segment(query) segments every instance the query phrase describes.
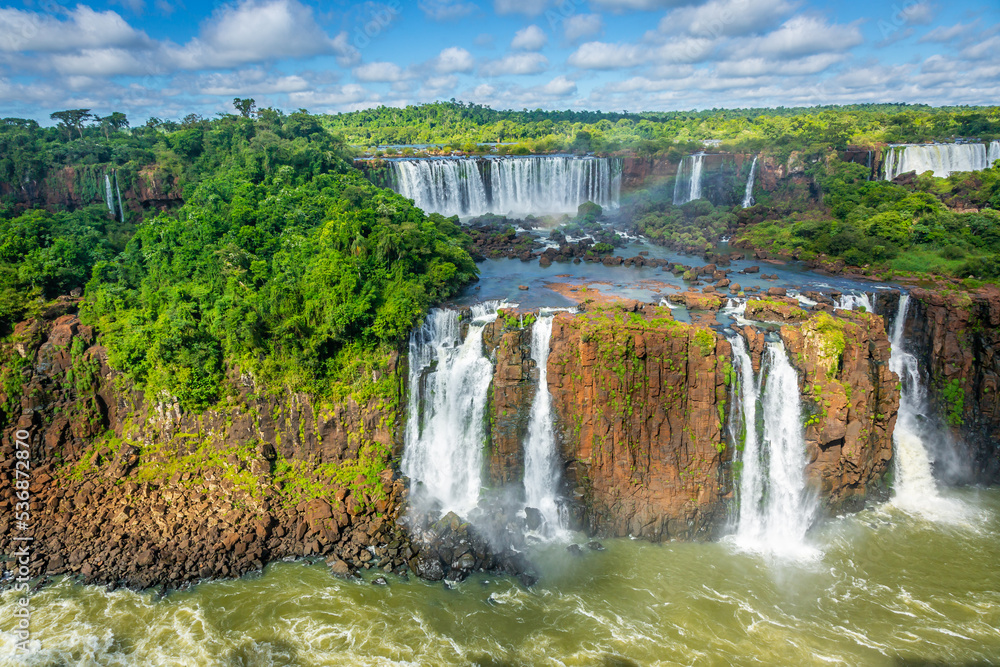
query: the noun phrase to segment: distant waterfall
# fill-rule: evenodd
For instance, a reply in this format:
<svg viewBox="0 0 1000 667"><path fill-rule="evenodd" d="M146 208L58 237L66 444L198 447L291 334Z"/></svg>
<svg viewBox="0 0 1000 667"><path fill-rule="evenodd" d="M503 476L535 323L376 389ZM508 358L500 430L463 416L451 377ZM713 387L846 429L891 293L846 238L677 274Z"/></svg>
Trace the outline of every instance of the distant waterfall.
<svg viewBox="0 0 1000 667"><path fill-rule="evenodd" d="M575 213L579 205L588 201L613 209L619 206L621 174L621 158L609 158L556 156L493 158L398 159L390 161L393 177L394 189L426 212L436 212L444 215L475 216L487 213L523 215L545 213Z"/></svg>
<svg viewBox="0 0 1000 667"><path fill-rule="evenodd" d="M875 294L870 296L865 293L859 293L853 294L845 293L838 298L835 305L835 309L848 310L859 310L863 307L865 312L874 313Z"/></svg>
<svg viewBox="0 0 1000 667"><path fill-rule="evenodd" d="M486 436L485 414L488 390L492 377L492 363L484 356L482 336L485 325L496 318L499 301L473 306L473 318L463 341L458 310L431 309L423 325L411 334L409 345L409 401L402 470L412 481L422 483L421 494L441 504L443 510L465 515L477 505L481 488L484 443Z"/></svg>
<svg viewBox="0 0 1000 667"><path fill-rule="evenodd" d="M752 163L745 189L745 192L742 204L742 208L748 208L754 205L753 190L754 185L756 168L758 157L755 156Z"/></svg>
<svg viewBox="0 0 1000 667"><path fill-rule="evenodd" d="M105 177L105 189L106 203L111 214L114 215L115 212L114 203L111 180L109 175L106 172Z"/></svg>
<svg viewBox="0 0 1000 667"><path fill-rule="evenodd" d="M937 177L946 177L953 173L975 171L988 168L992 163L987 154L996 155L996 159L1000 159L1000 142L993 142L988 146L982 143L898 145L892 145L887 148L885 163L885 180L891 180L902 174L913 171L919 174L930 171Z"/></svg>
<svg viewBox="0 0 1000 667"><path fill-rule="evenodd" d="M677 206L702 197L701 188L704 152L689 156L685 156L679 164L675 184L673 199L673 204ZM688 173L685 177L685 163L689 163Z"/></svg>
<svg viewBox="0 0 1000 667"><path fill-rule="evenodd" d="M988 165L986 166L992 167L994 162L997 160L1000 160L1000 140L995 140L990 143L988 151L988 155L987 159Z"/></svg>
<svg viewBox="0 0 1000 667"><path fill-rule="evenodd" d="M122 205L122 202L120 190L117 178L117 172L115 172L115 178L114 180L118 206L120 216L120 220L123 224L125 222L125 218L124 209Z"/></svg>
<svg viewBox="0 0 1000 667"><path fill-rule="evenodd" d="M931 431L926 415L928 407L926 387L922 380L916 357L905 350L903 335L906 316L910 298L909 294L901 294L892 333L891 344L890 369L898 375L901 383L900 404L893 436L895 460L895 476L893 505L932 518L951 518L962 513L957 503L941 497L932 472L932 460L923 436Z"/></svg>
<svg viewBox="0 0 1000 667"><path fill-rule="evenodd" d="M530 412L527 436L524 445L525 462L524 471L524 481L526 505L539 510L548 528L555 529L563 527L557 500L560 475L558 468L550 393L547 381L547 366L555 309L541 309L532 327L531 356L538 369L538 385Z"/></svg>
<svg viewBox="0 0 1000 667"><path fill-rule="evenodd" d="M739 483L739 513L736 542L742 547L757 551L796 556L807 551L804 545L805 534L812 522L816 504L808 493L805 484L806 453L797 373L790 363L783 345L779 342L768 345L760 376L755 378L750 358L741 336L731 338L740 397L734 403L740 411L742 425L740 429L743 451Z"/></svg>

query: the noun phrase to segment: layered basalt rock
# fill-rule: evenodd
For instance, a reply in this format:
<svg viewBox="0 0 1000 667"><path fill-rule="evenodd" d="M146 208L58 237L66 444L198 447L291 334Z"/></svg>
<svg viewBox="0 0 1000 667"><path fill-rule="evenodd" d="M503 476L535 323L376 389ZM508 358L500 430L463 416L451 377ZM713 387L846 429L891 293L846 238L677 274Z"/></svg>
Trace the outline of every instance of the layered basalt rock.
<svg viewBox="0 0 1000 667"><path fill-rule="evenodd" d="M591 309L579 314L556 314L547 371L567 481L582 509L582 522L591 533L614 536L632 535L654 540L711 536L724 520L728 479L724 469L730 458L723 429L727 391L724 361L730 357L729 343L710 330L674 321L669 308L632 302Z"/></svg>
<svg viewBox="0 0 1000 667"><path fill-rule="evenodd" d="M384 452L399 444L402 383L391 401L375 398L360 404L350 397L328 404L304 393L268 397L249 377L230 377L238 392L228 405L199 414L186 413L174 404L151 405L110 367L92 328L79 323L74 299L63 299L42 318L20 324L3 346L4 374L0 397L4 460L14 461L14 431L30 433L32 576L69 574L90 582L133 587L176 586L206 578L232 577L258 570L270 561L305 556L326 557L337 575L368 569L401 572L418 564L444 577L459 580L478 567L513 567L510 562L491 553L484 540L442 530L431 540L413 541L404 521L407 485L385 461ZM13 475L0 475L0 555L14 552ZM383 372L397 374L394 359ZM3 561L8 571L16 565L12 560Z"/></svg>
<svg viewBox="0 0 1000 667"><path fill-rule="evenodd" d="M1000 482L1000 288L989 285L976 290L954 289L913 289L904 329L905 338L911 353L915 354L928 374L928 392L933 414L939 415L944 426L953 430L958 457L957 465L939 467L938 471L958 481L970 481L994 484ZM952 452L936 452L944 458Z"/></svg>
<svg viewBox="0 0 1000 667"><path fill-rule="evenodd" d="M889 368L890 346L882 319L874 314L839 310L836 317L824 312L814 312L798 326L781 326L780 336L799 375L803 404L807 411L805 436L809 457L806 473L824 505L832 512L861 510L866 499L885 499L889 493L885 478L892 460L892 434L899 405L898 377Z"/></svg>

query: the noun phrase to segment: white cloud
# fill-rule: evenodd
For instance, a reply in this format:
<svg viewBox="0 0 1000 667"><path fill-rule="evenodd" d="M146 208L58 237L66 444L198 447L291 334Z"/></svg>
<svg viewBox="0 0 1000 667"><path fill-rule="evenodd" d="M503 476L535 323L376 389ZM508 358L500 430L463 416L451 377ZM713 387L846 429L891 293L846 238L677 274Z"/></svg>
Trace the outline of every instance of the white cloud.
<svg viewBox="0 0 1000 667"><path fill-rule="evenodd" d="M978 42L962 50L960 54L962 57L975 60L990 58L995 59L1000 51L1000 36L994 36L992 38Z"/></svg>
<svg viewBox="0 0 1000 667"><path fill-rule="evenodd" d="M778 58L797 57L827 52L840 52L862 43L863 38L857 26L853 24L849 25L829 24L818 18L811 16L795 16L788 20L778 29L761 37L752 39L748 44L736 45L747 53Z"/></svg>
<svg viewBox="0 0 1000 667"><path fill-rule="evenodd" d="M557 97L563 97L577 93L577 84L564 76L560 75L550 81L537 89L541 94Z"/></svg>
<svg viewBox="0 0 1000 667"><path fill-rule="evenodd" d="M131 11L136 14L141 14L145 8L145 4L144 0L111 0L111 4L119 5Z"/></svg>
<svg viewBox="0 0 1000 667"><path fill-rule="evenodd" d="M603 29L603 20L599 14L577 14L571 16L564 21L564 36L567 41L571 43L576 43L584 38L600 34Z"/></svg>
<svg viewBox="0 0 1000 667"><path fill-rule="evenodd" d="M400 66L391 62L373 62L356 67L353 71L354 77L360 81L369 82L394 82L401 81L409 77L408 73Z"/></svg>
<svg viewBox="0 0 1000 667"><path fill-rule="evenodd" d="M84 49L75 53L63 54L53 54L47 62L55 71L62 74L96 76L133 75L146 75L159 73L164 70L148 55L121 48L102 48L100 49Z"/></svg>
<svg viewBox="0 0 1000 667"><path fill-rule="evenodd" d="M543 71L548 68L549 63L546 57L539 53L519 53L517 54L510 54L498 60L490 61L484 64L480 69L480 73L486 76L521 75L535 74Z"/></svg>
<svg viewBox="0 0 1000 667"><path fill-rule="evenodd" d="M469 72L473 69L475 62L473 56L466 49L459 47L448 47L440 52L433 62L433 67L438 73L447 74L461 72Z"/></svg>
<svg viewBox="0 0 1000 667"><path fill-rule="evenodd" d="M292 93L288 96L293 105L297 107L307 107L311 106L326 107L335 107L360 102L377 101L379 97L357 84L347 84L343 86L319 90L312 90Z"/></svg>
<svg viewBox="0 0 1000 667"><path fill-rule="evenodd" d="M174 52L174 56L182 67L189 69L201 69L207 66L225 67L288 57L303 57L327 53L337 53L346 63L355 59L356 51L348 44L345 32L331 40L314 20L312 9L301 4L296 0L247 0L240 5L226 7L215 13L203 27L200 36Z"/></svg>
<svg viewBox="0 0 1000 667"><path fill-rule="evenodd" d="M571 65L585 69L617 69L631 67L642 63L646 60L648 53L643 47L629 44L614 44L594 41L582 44L578 49L569 56L567 62Z"/></svg>
<svg viewBox="0 0 1000 667"><path fill-rule="evenodd" d="M62 20L53 16L9 8L0 8L0 51L19 52L62 53L81 49L114 47L131 48L148 46L153 43L143 32L133 29L120 15L113 11L98 12L84 5L79 5Z"/></svg>
<svg viewBox="0 0 1000 667"><path fill-rule="evenodd" d="M438 21L454 20L470 14L477 9L476 5L460 0L420 0L417 5L428 17Z"/></svg>
<svg viewBox="0 0 1000 667"><path fill-rule="evenodd" d="M966 24L960 23L950 26L940 26L935 28L924 35L918 41L922 43L935 42L945 43L964 38L975 32L978 32L979 26L979 20Z"/></svg>
<svg viewBox="0 0 1000 667"><path fill-rule="evenodd" d="M796 75L808 75L820 73L845 60L846 56L842 54L819 54L800 59L776 61L758 57L747 58L719 63L713 70L717 75L726 76L755 77L781 75L789 76Z"/></svg>
<svg viewBox="0 0 1000 667"><path fill-rule="evenodd" d="M235 97L259 94L277 94L297 92L307 90L311 84L299 75L272 75L260 69L250 69L227 73L211 73L198 76L195 84L199 92L206 95L214 95L228 97Z"/></svg>
<svg viewBox="0 0 1000 667"><path fill-rule="evenodd" d="M755 33L775 27L794 10L795 4L786 0L710 0L704 4L680 8L672 11L659 22L660 30L665 33L673 33L684 32L701 37L741 36Z"/></svg>
<svg viewBox="0 0 1000 667"><path fill-rule="evenodd" d="M510 48L529 51L535 51L539 50L545 46L547 42L547 35L536 25L531 25L516 32L511 42Z"/></svg>

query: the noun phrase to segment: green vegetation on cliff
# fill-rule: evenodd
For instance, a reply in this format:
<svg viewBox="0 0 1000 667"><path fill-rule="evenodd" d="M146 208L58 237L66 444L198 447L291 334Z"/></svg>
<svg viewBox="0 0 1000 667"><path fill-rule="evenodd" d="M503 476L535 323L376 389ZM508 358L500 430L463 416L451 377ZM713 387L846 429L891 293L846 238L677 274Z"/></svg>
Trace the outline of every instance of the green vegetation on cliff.
<svg viewBox="0 0 1000 667"><path fill-rule="evenodd" d="M350 166L343 145L311 116L263 110L257 119L228 115L209 122L194 117L165 131L157 122L130 134L93 137L89 129L64 144L82 152L76 158L85 161L111 157L99 172L140 173L135 151L144 146L184 193L183 205L171 212L146 212L134 227L118 223L100 206L52 214L36 209L19 213L8 196L7 216L0 218L0 328L9 328L39 298L44 300L86 284L83 320L97 325L113 366L152 396L172 395L187 409L204 409L224 397L228 370L252 373L270 387L337 397L384 365L391 352L432 303L448 297L477 273L465 247L468 240L454 221L422 212L400 196L372 185ZM35 137L49 168L61 158L53 147L74 134L8 122L0 133L3 142ZM4 191L25 174L25 164L5 164Z"/></svg>

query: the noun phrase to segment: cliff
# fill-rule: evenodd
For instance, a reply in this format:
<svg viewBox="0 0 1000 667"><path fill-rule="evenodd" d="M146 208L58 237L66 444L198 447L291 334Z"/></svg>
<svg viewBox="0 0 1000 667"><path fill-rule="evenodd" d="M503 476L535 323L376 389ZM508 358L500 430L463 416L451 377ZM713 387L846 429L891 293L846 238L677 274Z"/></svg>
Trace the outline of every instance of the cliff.
<svg viewBox="0 0 1000 667"><path fill-rule="evenodd" d="M3 347L4 369L0 398L4 461L14 461L14 433L27 432L30 445L34 575L80 574L87 581L142 587L189 582L208 577L239 576L285 556L322 555L344 561L343 570L372 566L401 571L416 553L396 519L404 506L405 486L387 464L387 453L397 437L401 391L394 364L385 370L392 399L348 397L332 402L301 394L269 395L247 378L233 377L237 390L227 404L201 414L184 414L173 404L151 405L111 368L92 328L79 323L75 300L63 299L44 318L21 323ZM0 552L12 554L13 474L0 476Z"/></svg>
<svg viewBox="0 0 1000 667"><path fill-rule="evenodd" d="M798 371L803 402L807 411L805 435L809 458L806 474L830 513L861 510L867 498L886 500L889 492L886 476L893 456L892 435L899 403L898 377L889 369L890 345L882 319L874 314L838 310L836 318L824 312L814 313L798 326L783 325L779 331L792 363Z"/></svg>
<svg viewBox="0 0 1000 667"><path fill-rule="evenodd" d="M11 196L18 205L26 208L43 207L51 211L77 209L93 204L105 204L105 173L111 175L114 170L110 165L87 165L77 167L69 166L50 171L41 181L26 181L15 188L8 183L0 183L0 194ZM179 206L183 203L181 190L177 178L154 164L142 168L137 172L126 177L124 170L119 170L120 186L123 206L134 213L152 209L163 210Z"/></svg>
<svg viewBox="0 0 1000 667"><path fill-rule="evenodd" d="M904 326L904 332L909 351L917 356L921 367L928 372L928 394L933 414L940 415L945 427L953 432L953 447L937 451L937 472L954 481L968 481L993 484L1000 482L1000 287L988 285L976 290L913 288ZM949 460L950 455L957 455L957 460Z"/></svg>

